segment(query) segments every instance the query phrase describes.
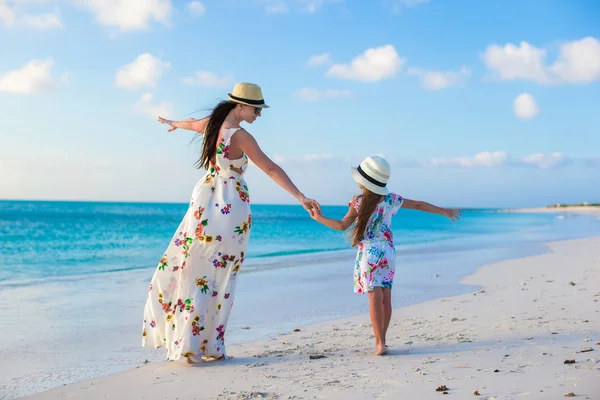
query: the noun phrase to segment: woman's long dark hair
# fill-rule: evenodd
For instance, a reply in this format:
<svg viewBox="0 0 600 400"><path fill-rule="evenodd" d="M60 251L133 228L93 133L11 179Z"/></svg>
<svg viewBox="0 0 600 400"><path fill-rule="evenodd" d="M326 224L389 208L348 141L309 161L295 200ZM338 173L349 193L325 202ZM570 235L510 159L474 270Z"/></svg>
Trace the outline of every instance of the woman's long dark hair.
<svg viewBox="0 0 600 400"><path fill-rule="evenodd" d="M361 200L358 212L357 213L356 223L351 231L352 247L357 246L365 233L369 219L374 212L378 203L380 202L383 196L374 193L363 187L363 193L359 197Z"/></svg>
<svg viewBox="0 0 600 400"><path fill-rule="evenodd" d="M236 107L236 103L229 101L223 101L216 105L208 117L208 121L203 136L203 145L201 155L195 165L199 169L204 168L208 170L212 161L216 154L216 150L220 129L228 114Z"/></svg>

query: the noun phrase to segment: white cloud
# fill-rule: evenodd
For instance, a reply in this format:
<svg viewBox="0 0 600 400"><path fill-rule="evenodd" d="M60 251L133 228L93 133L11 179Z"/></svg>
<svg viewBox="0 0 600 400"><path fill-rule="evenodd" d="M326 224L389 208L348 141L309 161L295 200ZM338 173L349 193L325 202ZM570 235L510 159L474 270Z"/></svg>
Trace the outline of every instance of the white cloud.
<svg viewBox="0 0 600 400"><path fill-rule="evenodd" d="M489 45L482 57L487 68L492 71L493 76L501 80L530 80L545 85L574 84L583 84L592 82L600 79L600 41L592 37L587 37L583 39L564 43L560 45L558 58L553 64L547 65L545 61L547 54L547 50L538 48L522 40L519 46L509 43L503 46Z"/></svg>
<svg viewBox="0 0 600 400"><path fill-rule="evenodd" d="M348 90L336 90L330 89L324 90L320 90L312 88L303 88L296 91L295 94L296 98L305 101L316 101L324 99L339 98L346 98L351 96L351 92Z"/></svg>
<svg viewBox="0 0 600 400"><path fill-rule="evenodd" d="M0 0L0 22L4 24L6 26L13 26L15 23L16 19L16 15L13 9L8 6L8 4L4 3Z"/></svg>
<svg viewBox="0 0 600 400"><path fill-rule="evenodd" d="M532 154L522 158L517 159L513 158L504 152L498 151L494 152L482 152L470 157L462 157L434 158L421 163L422 166L441 167L485 168L505 166L520 167L535 167L543 169L548 169L566 166L572 164L572 160L559 152L549 153L550 154L538 153Z"/></svg>
<svg viewBox="0 0 600 400"><path fill-rule="evenodd" d="M420 77L422 86L427 90L438 90L453 86L463 85L471 77L471 72L467 67L463 66L457 72L451 71L431 71L418 68L409 68L406 74Z"/></svg>
<svg viewBox="0 0 600 400"><path fill-rule="evenodd" d="M561 45L559 58L555 62L550 68L553 74L564 82L575 84L585 84L596 80L600 80L600 41L592 37L587 37L578 41L568 42Z"/></svg>
<svg viewBox="0 0 600 400"><path fill-rule="evenodd" d="M137 57L134 61L118 69L115 79L116 86L129 89L135 89L143 87L154 87L159 79L166 71L170 69L170 63L164 62L148 53L143 53Z"/></svg>
<svg viewBox="0 0 600 400"><path fill-rule="evenodd" d="M24 26L41 30L56 28L60 28L63 26L58 9L56 9L52 12L41 14L34 14L34 15L23 13L26 9L25 7L31 3L36 3L53 2L54 0L23 1L21 0L0 0L0 22L6 26L11 27Z"/></svg>
<svg viewBox="0 0 600 400"><path fill-rule="evenodd" d="M2 74L0 74L0 92L16 93L21 94L29 94L50 91L54 89L56 84L51 74L51 70L54 65L54 60L50 58L42 60L32 60L19 69Z"/></svg>
<svg viewBox="0 0 600 400"><path fill-rule="evenodd" d="M395 49L392 45L385 45L380 47L368 49L362 54L351 61L350 64L336 64L332 66L327 73L327 76L340 79L352 80L366 82L373 82L392 77L399 72L405 61L399 57Z"/></svg>
<svg viewBox="0 0 600 400"><path fill-rule="evenodd" d="M332 62L330 57L330 53L323 53L325 54L315 55L310 58L307 63L309 66L313 66L330 65Z"/></svg>
<svg viewBox="0 0 600 400"><path fill-rule="evenodd" d="M276 2L270 3L265 6L265 12L272 14L280 14L287 13L289 12L289 8L284 2L280 1Z"/></svg>
<svg viewBox="0 0 600 400"><path fill-rule="evenodd" d="M527 93L523 93L518 95L514 101L513 107L513 111L515 115L519 118L524 119L529 119L533 118L539 114L540 110L534 98L531 94Z"/></svg>
<svg viewBox="0 0 600 400"><path fill-rule="evenodd" d="M226 87L230 86L233 79L232 75L227 75L220 77L212 72L206 71L196 71L192 77L187 77L182 80L186 84L192 86L205 86L222 87Z"/></svg>
<svg viewBox="0 0 600 400"><path fill-rule="evenodd" d="M76 4L88 9L94 14L97 21L103 25L116 27L122 31L126 31L146 29L151 21L156 21L166 25L169 21L172 9L171 0L74 0Z"/></svg>
<svg viewBox="0 0 600 400"><path fill-rule="evenodd" d="M571 160L558 151L550 154L538 153L529 155L521 159L515 160L506 153L499 151L494 152L485 152L477 153L475 156L467 157L436 158L420 163L424 166L443 167L486 168L505 166L525 167L526 166L547 169L565 166L571 164Z"/></svg>
<svg viewBox="0 0 600 400"><path fill-rule="evenodd" d="M546 56L546 50L539 49L526 42L521 42L519 46L509 43L502 47L496 45L492 45L487 48L483 56L484 62L487 68L495 72L500 79L504 80L523 79L532 80L541 83L547 83L548 80L543 61Z"/></svg>
<svg viewBox="0 0 600 400"><path fill-rule="evenodd" d="M469 168L478 167L496 167L506 163L510 157L504 152L497 151L495 152L482 152L478 153L474 156L470 157L435 158L433 158L424 162L422 165L438 167L465 167Z"/></svg>
<svg viewBox="0 0 600 400"><path fill-rule="evenodd" d="M193 1L187 4L187 6L190 13L194 16L202 16L206 13L206 8L202 2L198 1Z"/></svg>
<svg viewBox="0 0 600 400"><path fill-rule="evenodd" d="M21 20L24 25L37 29L41 30L57 28L62 28L63 26L60 16L56 10L55 12L51 13L42 14L36 15L25 15Z"/></svg>
<svg viewBox="0 0 600 400"><path fill-rule="evenodd" d="M69 2L84 9L89 10L100 24L107 26L115 27L121 31L129 31L147 29L151 22L155 21L165 25L169 25L171 14L173 9L172 0L70 0ZM21 24L39 29L46 29L62 26L62 22L56 12L42 15L21 15L20 11L29 4L38 3L59 3L59 0L0 0L0 22L8 26L16 26ZM191 12L196 15L203 12L203 4L199 1L192 1L189 5Z"/></svg>
<svg viewBox="0 0 600 400"><path fill-rule="evenodd" d="M173 107L171 103L166 102L162 102L158 104L152 104L153 97L153 93L145 93L138 102L134 104L132 108L136 111L149 117L155 119L159 116L163 117L168 118L173 115Z"/></svg>
<svg viewBox="0 0 600 400"><path fill-rule="evenodd" d="M553 168L566 165L571 161L562 154L558 152L553 153L549 154L538 153L527 156L523 159L523 163L545 169Z"/></svg>

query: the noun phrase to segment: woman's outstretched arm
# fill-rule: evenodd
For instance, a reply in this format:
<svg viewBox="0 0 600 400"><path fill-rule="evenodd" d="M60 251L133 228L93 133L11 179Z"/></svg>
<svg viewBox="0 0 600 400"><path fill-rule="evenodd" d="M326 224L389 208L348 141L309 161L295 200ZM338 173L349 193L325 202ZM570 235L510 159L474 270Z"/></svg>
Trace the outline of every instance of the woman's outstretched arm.
<svg viewBox="0 0 600 400"><path fill-rule="evenodd" d="M158 121L164 124L170 125L172 127L167 131L169 132L173 131L178 128L195 131L199 133L203 134L208 120L208 117L198 120L199 119L190 118L180 121L175 121L169 120L158 116Z"/></svg>
<svg viewBox="0 0 600 400"><path fill-rule="evenodd" d="M255 164L275 182L300 202L308 212L314 207L320 208L319 203L312 199L306 198L302 192L295 185L283 169L269 158L261 149L254 137L244 129L239 129L232 138L232 145L241 149L250 159Z"/></svg>

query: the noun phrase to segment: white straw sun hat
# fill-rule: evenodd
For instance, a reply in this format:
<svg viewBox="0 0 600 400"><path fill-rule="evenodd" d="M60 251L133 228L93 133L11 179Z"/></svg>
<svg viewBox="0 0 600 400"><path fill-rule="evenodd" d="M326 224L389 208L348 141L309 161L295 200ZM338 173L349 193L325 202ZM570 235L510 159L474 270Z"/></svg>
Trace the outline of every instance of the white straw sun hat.
<svg viewBox="0 0 600 400"><path fill-rule="evenodd" d="M382 195L388 194L387 184L391 175L391 169L389 163L384 158L377 156L373 156L364 159L357 168L351 168L352 177L355 181L374 193Z"/></svg>
<svg viewBox="0 0 600 400"><path fill-rule="evenodd" d="M236 103L252 106L260 108L269 108L269 106L265 103L261 89L258 85L251 83L244 82L240 82L235 85L231 93L228 94L229 100Z"/></svg>

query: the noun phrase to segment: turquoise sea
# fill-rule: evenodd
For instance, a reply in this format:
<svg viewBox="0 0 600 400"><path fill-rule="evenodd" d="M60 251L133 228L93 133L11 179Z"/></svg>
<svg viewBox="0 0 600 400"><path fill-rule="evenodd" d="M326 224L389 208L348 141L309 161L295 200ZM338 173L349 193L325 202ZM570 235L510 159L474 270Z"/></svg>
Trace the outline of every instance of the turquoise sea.
<svg viewBox="0 0 600 400"><path fill-rule="evenodd" d="M156 266L187 208L185 204L0 201L0 285L25 284L61 277L77 277L133 270L150 270ZM464 210L464 218L458 223L452 223L443 217L410 210L401 210L394 222L396 245L400 251L436 251L470 247L495 246L512 241L519 237L519 241L561 237L578 237L596 229L596 221L586 220L590 224L557 219L556 215L534 214L500 213L493 209ZM246 270L305 260L301 255L315 259L331 257L331 252L350 249L347 234L333 231L313 221L301 207L285 205L252 205L253 223ZM324 206L323 213L331 217L343 217L348 207Z"/></svg>
<svg viewBox="0 0 600 400"><path fill-rule="evenodd" d="M0 399L13 399L55 386L117 372L139 365L145 361L156 362L164 359L163 350L141 349L141 322L147 287L155 268L186 210L187 204L74 202L0 201L0 320L2 324L0 346ZM301 207L285 205L252 205L253 224L247 258L239 278L235 302L226 336L230 346L286 331L307 324L369 312L366 299L353 293L352 269L355 251L350 248L346 234L330 230L312 220ZM459 284L461 278L472 273L480 266L505 259L541 254L546 251L543 242L600 235L600 220L595 216L559 214L508 213L493 209L467 209L458 223L440 216L401 209L393 221L398 258L393 297L395 307L468 292L475 289ZM324 206L323 213L331 217L342 217L348 209L344 206Z"/></svg>

